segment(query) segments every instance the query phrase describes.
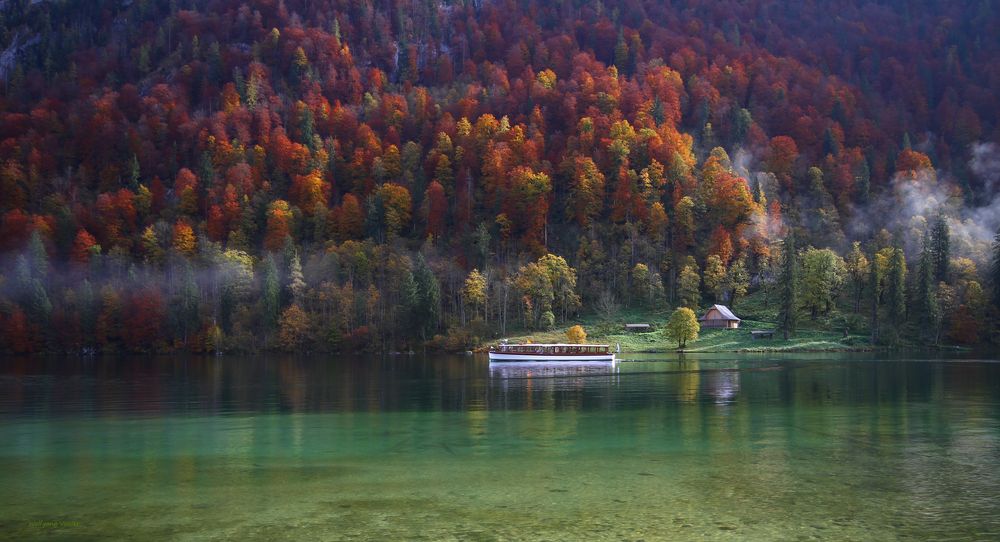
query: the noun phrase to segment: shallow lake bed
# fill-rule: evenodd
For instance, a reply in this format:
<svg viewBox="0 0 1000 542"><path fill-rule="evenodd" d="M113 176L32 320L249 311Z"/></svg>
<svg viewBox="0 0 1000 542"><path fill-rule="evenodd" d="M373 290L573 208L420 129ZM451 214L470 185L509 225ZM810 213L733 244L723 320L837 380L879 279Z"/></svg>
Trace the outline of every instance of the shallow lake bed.
<svg viewBox="0 0 1000 542"><path fill-rule="evenodd" d="M1000 364L984 357L950 358L856 354L637 356L611 370L502 371L478 357L337 358L287 357L157 358L100 360L17 359L0 362L0 535L10 539L148 538L186 540L353 539L482 540L527 539L649 540L664 539L764 540L987 539L1000 537Z"/></svg>

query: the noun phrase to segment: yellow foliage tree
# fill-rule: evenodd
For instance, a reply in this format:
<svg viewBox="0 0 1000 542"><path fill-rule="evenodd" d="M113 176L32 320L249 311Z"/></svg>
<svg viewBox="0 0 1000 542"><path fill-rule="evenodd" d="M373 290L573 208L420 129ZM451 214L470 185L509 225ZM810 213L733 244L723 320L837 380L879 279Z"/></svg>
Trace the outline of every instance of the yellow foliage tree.
<svg viewBox="0 0 1000 542"><path fill-rule="evenodd" d="M485 276L477 269L473 269L469 274L465 281L462 291L462 296L465 303L471 307L474 316L478 313L479 307L484 306L487 300L487 281Z"/></svg>
<svg viewBox="0 0 1000 542"><path fill-rule="evenodd" d="M567 330L566 335L569 343L578 344L582 344L586 342L587 335L584 329L581 325L574 325Z"/></svg>
<svg viewBox="0 0 1000 542"><path fill-rule="evenodd" d="M684 307L680 307L673 312L664 330L665 335L670 339L676 341L681 349L685 348L687 341L697 340L700 327L694 312L690 308Z"/></svg>
<svg viewBox="0 0 1000 542"><path fill-rule="evenodd" d="M302 346L307 338L310 324L308 315L296 304L291 304L282 314L279 323L279 341L283 348L287 350L292 351Z"/></svg>
<svg viewBox="0 0 1000 542"><path fill-rule="evenodd" d="M411 195L407 189L400 185L392 183L385 183L378 188L378 194L382 201L385 212L385 218L386 230L389 237L397 236L403 229L409 225L411 217L412 203Z"/></svg>

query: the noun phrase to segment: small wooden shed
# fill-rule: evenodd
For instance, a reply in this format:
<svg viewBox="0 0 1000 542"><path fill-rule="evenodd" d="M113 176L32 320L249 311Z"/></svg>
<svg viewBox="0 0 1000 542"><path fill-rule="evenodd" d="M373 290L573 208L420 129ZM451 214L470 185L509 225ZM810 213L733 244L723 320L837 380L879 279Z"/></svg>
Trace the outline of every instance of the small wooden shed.
<svg viewBox="0 0 1000 542"><path fill-rule="evenodd" d="M625 330L631 332L642 333L652 331L652 326L647 323L625 323Z"/></svg>
<svg viewBox="0 0 1000 542"><path fill-rule="evenodd" d="M734 329L738 328L741 321L740 318L736 317L727 306L715 304L698 320L703 328L719 328Z"/></svg>

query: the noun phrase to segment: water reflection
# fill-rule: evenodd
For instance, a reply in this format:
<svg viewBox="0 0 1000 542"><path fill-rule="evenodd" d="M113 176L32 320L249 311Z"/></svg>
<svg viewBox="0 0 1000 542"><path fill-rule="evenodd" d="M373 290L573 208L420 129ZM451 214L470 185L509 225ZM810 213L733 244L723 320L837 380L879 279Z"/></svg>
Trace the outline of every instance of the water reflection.
<svg viewBox="0 0 1000 542"><path fill-rule="evenodd" d="M891 405L903 401L945 401L953 404L997 391L1000 383L1000 364L974 361L872 359L870 355L829 356L825 359L806 359L794 356L688 356L607 364L561 365L530 363L490 363L485 358L466 356L390 357L343 357L334 359L315 357L131 358L90 360L54 359L11 359L0 362L0 416L126 415L265 413L529 410L544 408L592 410L699 405L734 407L751 402L801 406L855 403ZM996 406L977 404L969 408L992 411Z"/></svg>
<svg viewBox="0 0 1000 542"><path fill-rule="evenodd" d="M565 363L539 362L494 362L489 364L489 403L492 408L501 408L507 410L533 410L539 408L578 409L599 406L606 409L612 402L619 380L619 364L602 362Z"/></svg>
<svg viewBox="0 0 1000 542"><path fill-rule="evenodd" d="M490 362L489 367L491 383L514 379L545 378L559 379L616 375L619 371L619 363L591 362L560 363L530 362Z"/></svg>

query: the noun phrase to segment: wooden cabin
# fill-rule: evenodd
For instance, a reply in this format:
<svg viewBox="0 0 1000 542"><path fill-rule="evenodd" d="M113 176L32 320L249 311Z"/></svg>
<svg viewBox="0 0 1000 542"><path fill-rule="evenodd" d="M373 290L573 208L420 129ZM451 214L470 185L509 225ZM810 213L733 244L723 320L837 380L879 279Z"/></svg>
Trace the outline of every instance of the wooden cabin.
<svg viewBox="0 0 1000 542"><path fill-rule="evenodd" d="M701 327L706 328L717 328L734 329L738 328L741 321L740 318L736 317L728 307L716 304L711 307L699 320Z"/></svg>
<svg viewBox="0 0 1000 542"><path fill-rule="evenodd" d="M643 333L652 331L652 326L647 323L626 323L624 327L625 331L639 333Z"/></svg>

